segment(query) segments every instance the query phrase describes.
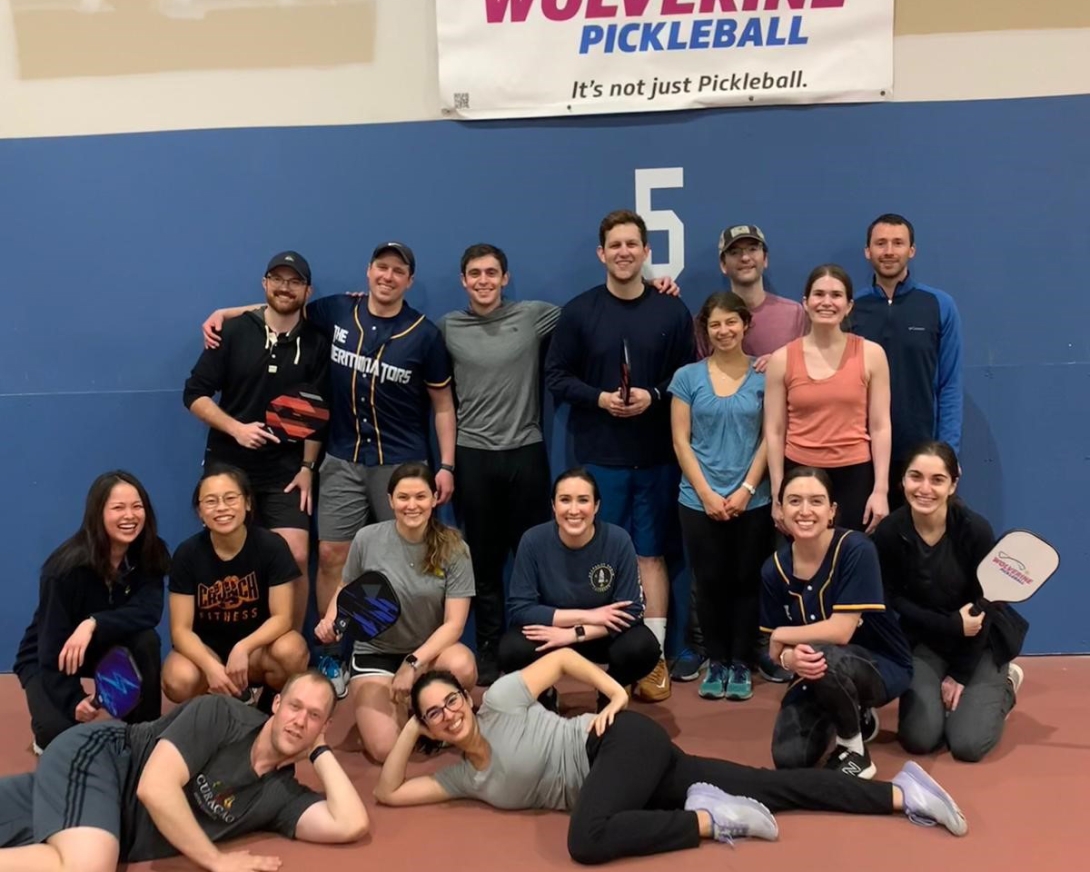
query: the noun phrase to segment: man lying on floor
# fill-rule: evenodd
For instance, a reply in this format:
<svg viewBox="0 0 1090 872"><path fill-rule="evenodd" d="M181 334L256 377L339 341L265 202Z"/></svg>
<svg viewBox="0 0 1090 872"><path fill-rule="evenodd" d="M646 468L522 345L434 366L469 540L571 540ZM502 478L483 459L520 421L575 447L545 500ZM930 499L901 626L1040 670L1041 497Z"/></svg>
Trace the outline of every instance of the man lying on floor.
<svg viewBox="0 0 1090 872"><path fill-rule="evenodd" d="M272 872L280 867L280 858L251 855L248 851L221 852L214 843L264 829L307 842L342 843L359 839L368 829L368 815L358 793L323 739L337 699L331 683L322 673L311 671L290 678L274 701L271 718L237 700L220 695L199 696L155 721L132 725L109 721L81 724L62 733L41 755L36 772L0 778L0 869L27 872L114 872L119 862L151 860L181 853L209 872ZM309 754L325 795L301 785L294 777L294 764Z"/></svg>

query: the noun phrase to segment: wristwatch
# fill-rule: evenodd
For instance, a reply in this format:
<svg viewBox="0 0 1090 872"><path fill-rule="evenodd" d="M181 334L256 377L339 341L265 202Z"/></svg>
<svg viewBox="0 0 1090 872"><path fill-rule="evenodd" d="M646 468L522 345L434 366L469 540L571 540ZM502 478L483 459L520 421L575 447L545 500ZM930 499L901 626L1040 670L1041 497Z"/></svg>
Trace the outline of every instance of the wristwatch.
<svg viewBox="0 0 1090 872"><path fill-rule="evenodd" d="M301 464L302 468L308 469L313 472L316 468L316 464L315 461L303 460Z"/></svg>
<svg viewBox="0 0 1090 872"><path fill-rule="evenodd" d="M577 625L574 627L576 638L576 644L584 641L586 637L585 627L581 625Z"/></svg>
<svg viewBox="0 0 1090 872"><path fill-rule="evenodd" d="M454 475L455 469L455 465L446 463L440 463L440 470L449 472Z"/></svg>
<svg viewBox="0 0 1090 872"><path fill-rule="evenodd" d="M419 668L419 661L418 657L414 654L411 653L405 657L404 662L409 665L415 671Z"/></svg>
<svg viewBox="0 0 1090 872"><path fill-rule="evenodd" d="M740 486L749 492L751 496L755 495L756 488L747 481L743 481Z"/></svg>

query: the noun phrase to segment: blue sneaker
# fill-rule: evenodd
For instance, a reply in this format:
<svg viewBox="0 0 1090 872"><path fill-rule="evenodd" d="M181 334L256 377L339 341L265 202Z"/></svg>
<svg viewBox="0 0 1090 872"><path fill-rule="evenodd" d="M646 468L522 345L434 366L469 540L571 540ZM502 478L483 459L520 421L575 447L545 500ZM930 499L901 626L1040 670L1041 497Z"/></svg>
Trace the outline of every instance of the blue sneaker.
<svg viewBox="0 0 1090 872"><path fill-rule="evenodd" d="M707 668L709 661L700 651L690 647L686 647L673 662L670 676L672 681L683 682L689 682L698 679L702 671Z"/></svg>
<svg viewBox="0 0 1090 872"><path fill-rule="evenodd" d="M742 663L736 662L731 664L728 671L725 697L729 700L740 701L749 699L753 696L751 672L749 668Z"/></svg>
<svg viewBox="0 0 1090 872"><path fill-rule="evenodd" d="M752 837L774 841L778 839L778 824L769 809L762 804L750 798L731 795L709 783L697 782L688 788L684 809L691 811L706 811L712 818L713 837L716 841L732 843L735 838Z"/></svg>
<svg viewBox="0 0 1090 872"><path fill-rule="evenodd" d="M322 655L319 659L318 668L333 684L337 699L343 699L347 697L348 689L348 673L344 663L337 657L330 655Z"/></svg>
<svg viewBox="0 0 1090 872"><path fill-rule="evenodd" d="M923 826L933 826L941 824L956 836L964 836L968 831L968 824L963 814L951 796L925 771L915 761L908 761L891 782L902 790L904 812L913 823Z"/></svg>
<svg viewBox="0 0 1090 872"><path fill-rule="evenodd" d="M727 677L727 669L723 664L717 661L710 661L710 665L698 692L700 697L707 699L722 699L725 695L725 684Z"/></svg>

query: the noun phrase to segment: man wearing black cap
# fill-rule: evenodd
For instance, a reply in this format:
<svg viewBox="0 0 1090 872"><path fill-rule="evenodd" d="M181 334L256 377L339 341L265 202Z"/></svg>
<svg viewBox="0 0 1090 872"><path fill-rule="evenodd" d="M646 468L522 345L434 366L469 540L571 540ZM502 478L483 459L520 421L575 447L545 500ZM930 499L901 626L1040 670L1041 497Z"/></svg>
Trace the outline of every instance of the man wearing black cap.
<svg viewBox="0 0 1090 872"><path fill-rule="evenodd" d="M393 518L386 490L391 473L401 462L429 460L428 415L433 412L441 461L436 476L440 504L453 495L456 427L450 361L439 329L421 313L404 303L404 295L412 285L416 264L414 254L406 244L391 240L375 247L367 272L369 293L331 295L307 303L304 317L331 340L330 399L331 416L327 453L320 470L321 484L318 505L319 565L316 592L318 614L324 613L339 584L352 539L369 522ZM224 318L232 318L253 307L217 310L203 325L206 345L215 345ZM345 675L326 661L321 667L334 682L340 696L345 692Z"/></svg>
<svg viewBox="0 0 1090 872"><path fill-rule="evenodd" d="M256 520L284 537L302 574L294 592L293 627L299 632L306 612L309 539L313 471L320 449L320 441L283 443L265 427L265 411L270 400L296 385L311 384L324 392L329 370L330 345L319 329L302 319L302 311L311 291L311 272L306 259L295 251L285 251L271 258L262 280L267 302L224 325L218 347L205 348L185 384L183 402L195 416L209 426L205 462L221 462L236 466L247 472L254 490ZM219 393L219 405L213 398Z"/></svg>

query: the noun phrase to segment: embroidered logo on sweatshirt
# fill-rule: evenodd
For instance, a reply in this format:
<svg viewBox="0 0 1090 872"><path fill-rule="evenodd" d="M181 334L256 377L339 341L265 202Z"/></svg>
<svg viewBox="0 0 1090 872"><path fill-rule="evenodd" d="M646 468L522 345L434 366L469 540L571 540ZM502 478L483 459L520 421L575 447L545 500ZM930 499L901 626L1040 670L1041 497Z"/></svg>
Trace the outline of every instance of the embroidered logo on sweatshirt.
<svg viewBox="0 0 1090 872"><path fill-rule="evenodd" d="M599 593L605 592L611 589L615 576L615 571L609 564L597 564L590 569L589 578L592 589Z"/></svg>

